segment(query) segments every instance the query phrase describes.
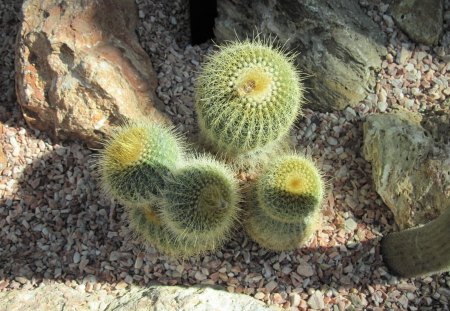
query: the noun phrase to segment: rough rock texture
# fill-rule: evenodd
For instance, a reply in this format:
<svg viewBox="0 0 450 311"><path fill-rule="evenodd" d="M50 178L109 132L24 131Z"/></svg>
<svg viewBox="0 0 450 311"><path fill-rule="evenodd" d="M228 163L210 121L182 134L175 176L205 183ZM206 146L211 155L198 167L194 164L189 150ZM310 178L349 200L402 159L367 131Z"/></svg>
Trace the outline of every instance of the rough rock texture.
<svg viewBox="0 0 450 311"><path fill-rule="evenodd" d="M215 26L215 35L219 41L236 39L236 33L240 38L251 37L255 31L274 34L279 38L281 43L287 42L285 47L300 53L297 59L302 69L308 76L305 82L309 89L307 94L311 106L322 110L343 109L348 105L353 106L366 97L368 90L373 88L375 84L375 78L373 69L377 70L381 68L381 60L380 56L386 53L384 46L385 37L379 28L361 9L356 0L334 0L318 1L312 0L304 1L292 0L242 1L218 0L218 15Z"/></svg>
<svg viewBox="0 0 450 311"><path fill-rule="evenodd" d="M391 13L398 27L402 30L413 40L419 43L429 45L436 44L438 41L443 29L443 0L397 0L393 2L391 9Z"/></svg>
<svg viewBox="0 0 450 311"><path fill-rule="evenodd" d="M449 115L422 117L418 114L401 111L397 113L374 115L368 117L364 125L364 156L367 161L371 162L374 181L377 191L391 210L400 229L404 229L428 222L450 206L450 150L448 134L450 129Z"/></svg>
<svg viewBox="0 0 450 311"><path fill-rule="evenodd" d="M154 107L156 100L154 93L157 82L149 57L141 47L134 32L137 20L137 10L133 0L118 1L108 0L85 1L81 0L67 1L37 0L26 0L23 5L23 20L17 40L16 59L16 87L17 97L26 121L32 127L49 133L55 138L62 139L75 138L85 140L91 145L95 145L97 139L109 131L111 126L124 119L146 116L161 117Z"/></svg>
<svg viewBox="0 0 450 311"><path fill-rule="evenodd" d="M83 310L114 311L120 310L153 311L161 310L167 311L271 311L283 310L274 306L267 306L262 302L246 295L229 293L225 291L208 288L191 287L187 288L176 286L151 286L147 288L132 287L128 290L122 290L115 295L109 294L103 290L87 293L58 283L50 285L42 285L35 289L0 292L1 310L15 311L30 310L62 310L66 311L73 310L79 311Z"/></svg>

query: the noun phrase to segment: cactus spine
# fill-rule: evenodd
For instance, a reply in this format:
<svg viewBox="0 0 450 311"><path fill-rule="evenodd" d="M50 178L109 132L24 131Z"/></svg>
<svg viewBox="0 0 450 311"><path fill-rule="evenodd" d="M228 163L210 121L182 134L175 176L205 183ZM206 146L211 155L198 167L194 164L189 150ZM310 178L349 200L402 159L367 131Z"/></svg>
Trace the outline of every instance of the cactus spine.
<svg viewBox="0 0 450 311"><path fill-rule="evenodd" d="M447 208L439 217L423 226L389 234L382 239L381 248L383 259L390 271L402 277L414 277L450 271L450 208Z"/></svg>
<svg viewBox="0 0 450 311"><path fill-rule="evenodd" d="M293 64L294 55L286 55L282 50L271 48L269 43L259 39L252 41L235 42L224 46L209 58L197 82L196 91L195 106L202 135L206 140L217 151L223 152L230 157L260 149L272 142L282 139L288 132L299 112L303 97L303 89L298 72Z"/></svg>
<svg viewBox="0 0 450 311"><path fill-rule="evenodd" d="M183 144L179 138L172 129L153 123L141 121L132 121L116 129L109 140L105 144L105 148L100 152L98 164L100 171L102 188L109 194L125 203L143 202L149 200L158 195L160 189L163 188L164 178L181 160L183 156Z"/></svg>
<svg viewBox="0 0 450 311"><path fill-rule="evenodd" d="M186 162L185 166L175 172L167 181L163 196L164 207L160 210L163 221L171 231L185 239L194 242L198 241L214 245L220 245L228 235L237 217L239 200L237 182L229 169L220 163L208 157L203 156Z"/></svg>

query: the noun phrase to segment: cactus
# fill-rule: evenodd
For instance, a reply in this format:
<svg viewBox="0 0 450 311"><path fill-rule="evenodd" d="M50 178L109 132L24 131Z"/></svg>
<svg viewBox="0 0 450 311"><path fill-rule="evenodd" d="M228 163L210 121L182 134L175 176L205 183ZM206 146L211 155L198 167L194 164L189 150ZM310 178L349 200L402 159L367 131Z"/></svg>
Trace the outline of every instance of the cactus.
<svg viewBox="0 0 450 311"><path fill-rule="evenodd" d="M279 140L286 136L300 110L303 98L303 89L299 74L293 63L295 55L285 53L280 49L270 48L271 44L259 39L251 41L235 42L221 47L220 51L210 56L197 81L195 99L195 106L198 117L201 133L207 144L211 145L216 150L232 158L238 155L260 149L271 143Z"/></svg>
<svg viewBox="0 0 450 311"><path fill-rule="evenodd" d="M152 202L153 205L147 204L135 204L128 207L129 219L130 225L136 235L144 244L153 246L159 250L160 252L173 257L186 258L193 256L201 255L215 249L219 245L209 243L206 241L194 241L185 239L181 236L177 236L173 232L169 231L163 223L157 212L160 208Z"/></svg>
<svg viewBox="0 0 450 311"><path fill-rule="evenodd" d="M297 223L286 223L275 220L267 215L258 205L255 199L249 207L248 214L244 227L250 237L264 248L275 251L288 251L296 248L307 241L318 227L320 222L320 212L318 209L313 213L308 214L307 216Z"/></svg>
<svg viewBox="0 0 450 311"><path fill-rule="evenodd" d="M220 163L208 157L203 156L186 162L185 166L178 170L167 180L165 189L163 194L164 202L161 212L163 221L172 232L188 240L195 241L203 241L209 244L221 244L228 235L237 217L238 211L238 191L237 182L229 169Z"/></svg>
<svg viewBox="0 0 450 311"><path fill-rule="evenodd" d="M153 123L141 121L132 121L116 129L109 140L105 142L105 147L100 153L98 161L102 186L105 192L124 202L142 202L151 199L158 194L164 183L164 177L181 161L184 151L183 143L171 128Z"/></svg>
<svg viewBox="0 0 450 311"><path fill-rule="evenodd" d="M412 228L398 232L389 234L382 239L381 246L381 251L385 264L394 274L408 278L444 272L450 272L450 208L447 208L439 217L421 227Z"/></svg>
<svg viewBox="0 0 450 311"><path fill-rule="evenodd" d="M261 174L256 186L256 194L258 203L261 209L270 217L277 221L289 223L297 223L321 207L324 193L324 185L320 171L316 167L313 162L305 157L297 155L286 155L281 157L277 160Z"/></svg>

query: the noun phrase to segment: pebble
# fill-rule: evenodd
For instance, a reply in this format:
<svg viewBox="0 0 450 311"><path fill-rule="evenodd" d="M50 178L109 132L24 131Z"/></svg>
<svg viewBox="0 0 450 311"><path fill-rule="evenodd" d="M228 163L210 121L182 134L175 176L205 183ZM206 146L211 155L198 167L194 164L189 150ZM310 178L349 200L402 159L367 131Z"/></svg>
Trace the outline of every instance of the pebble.
<svg viewBox="0 0 450 311"><path fill-rule="evenodd" d="M337 139L331 136L327 137L327 140L328 144L332 145L333 146L337 145L338 143Z"/></svg>
<svg viewBox="0 0 450 311"><path fill-rule="evenodd" d="M28 279L24 277L20 276L16 276L18 277L15 277L15 281L19 282L21 284L26 284L28 281Z"/></svg>
<svg viewBox="0 0 450 311"><path fill-rule="evenodd" d="M265 294L262 292L257 292L254 297L259 300L263 300L265 298Z"/></svg>
<svg viewBox="0 0 450 311"><path fill-rule="evenodd" d="M137 269L141 269L143 265L143 258L141 256L137 256L136 260L135 261L134 268Z"/></svg>
<svg viewBox="0 0 450 311"><path fill-rule="evenodd" d="M298 307L300 305L301 299L300 295L296 293L292 293L290 296L290 302L292 307Z"/></svg>
<svg viewBox="0 0 450 311"><path fill-rule="evenodd" d="M79 252L75 252L73 256L73 261L76 265L77 264L80 262L81 256Z"/></svg>
<svg viewBox="0 0 450 311"><path fill-rule="evenodd" d="M265 287L268 292L271 292L278 286L277 282L273 281L271 281L267 283Z"/></svg>
<svg viewBox="0 0 450 311"><path fill-rule="evenodd" d="M345 230L348 232L352 232L356 230L357 228L357 224L353 218L349 218L345 220Z"/></svg>
<svg viewBox="0 0 450 311"><path fill-rule="evenodd" d="M207 276L201 272L199 271L197 271L194 276L196 280L201 281L206 280L207 278Z"/></svg>
<svg viewBox="0 0 450 311"><path fill-rule="evenodd" d="M299 275L307 277L310 277L314 275L314 270L312 266L308 264L302 264L297 267L297 270L296 270Z"/></svg>
<svg viewBox="0 0 450 311"><path fill-rule="evenodd" d="M321 291L317 290L311 296L308 300L307 303L311 308L317 310L321 310L325 308L324 299L323 293Z"/></svg>

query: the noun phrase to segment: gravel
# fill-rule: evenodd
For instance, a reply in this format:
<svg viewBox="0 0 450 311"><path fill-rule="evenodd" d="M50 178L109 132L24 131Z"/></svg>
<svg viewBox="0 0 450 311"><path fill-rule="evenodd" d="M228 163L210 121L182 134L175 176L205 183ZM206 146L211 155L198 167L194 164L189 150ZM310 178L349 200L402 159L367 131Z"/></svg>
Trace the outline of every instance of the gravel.
<svg viewBox="0 0 450 311"><path fill-rule="evenodd" d="M341 310L348 308L377 310L394 309L425 310L448 310L450 277L448 273L423 278L399 279L389 274L383 264L378 250L381 235L394 230L393 216L374 190L370 165L361 157L362 123L367 115L377 112L388 112L401 107L414 111L438 110L449 104L449 64L444 62L443 46L432 48L412 43L396 28L387 12L388 5L379 1L360 1L363 7L388 35L388 54L384 60L375 91L356 107L333 113L319 113L307 108L290 136L297 143L297 149L310 155L318 162L329 182L330 191L324 203L322 227L307 245L294 251L277 253L266 251L250 240L240 230L222 250L203 257L182 261L161 255L154 248L143 248L130 234L123 207L102 194L90 161L94 152L78 142L54 143L45 134L27 127L22 118L14 95L14 42L17 31L20 2L0 0L1 32L0 71L0 291L34 287L41 283L64 282L70 286L89 292L99 290L112 291L129 287L131 283L143 285L153 281L171 285L180 284L187 285L202 284L221 285L229 291L251 295L260 300L294 310L311 308ZM137 32L143 47L150 55L159 80L157 94L165 105L165 110L179 130L191 138L198 131L193 110L193 85L205 56L215 48L211 42L193 46L189 44L187 1L163 1L137 0L140 19Z"/></svg>

